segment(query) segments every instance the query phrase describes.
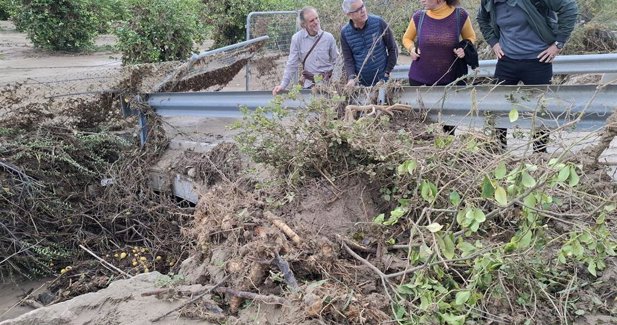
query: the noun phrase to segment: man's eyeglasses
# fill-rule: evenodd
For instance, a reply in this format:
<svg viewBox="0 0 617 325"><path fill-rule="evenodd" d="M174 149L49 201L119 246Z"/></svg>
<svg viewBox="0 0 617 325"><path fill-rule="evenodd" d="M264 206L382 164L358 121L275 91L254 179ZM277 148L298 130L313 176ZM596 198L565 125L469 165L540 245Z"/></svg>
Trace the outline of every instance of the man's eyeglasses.
<svg viewBox="0 0 617 325"><path fill-rule="evenodd" d="M361 11L365 8L365 6L363 3L360 7L355 10L351 11L349 11L349 14L353 14Z"/></svg>

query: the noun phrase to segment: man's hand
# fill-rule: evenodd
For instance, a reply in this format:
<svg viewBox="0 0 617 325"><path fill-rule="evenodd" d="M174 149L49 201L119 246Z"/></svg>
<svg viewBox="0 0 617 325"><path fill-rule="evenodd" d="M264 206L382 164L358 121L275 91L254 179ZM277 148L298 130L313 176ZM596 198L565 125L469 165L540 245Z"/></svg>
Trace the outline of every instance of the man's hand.
<svg viewBox="0 0 617 325"><path fill-rule="evenodd" d="M497 58L497 59L501 59L505 54L501 48L500 44L498 43L496 43L492 48Z"/></svg>
<svg viewBox="0 0 617 325"><path fill-rule="evenodd" d="M272 95L275 96L282 90L284 89L279 85L277 87L276 85L272 91Z"/></svg>
<svg viewBox="0 0 617 325"><path fill-rule="evenodd" d="M351 88L355 86L356 83L355 78L354 79L350 79L346 85L347 88Z"/></svg>
<svg viewBox="0 0 617 325"><path fill-rule="evenodd" d="M552 44L545 50L540 53L537 58L538 58L540 62L548 63L552 63L555 57L559 54L561 50L554 44Z"/></svg>

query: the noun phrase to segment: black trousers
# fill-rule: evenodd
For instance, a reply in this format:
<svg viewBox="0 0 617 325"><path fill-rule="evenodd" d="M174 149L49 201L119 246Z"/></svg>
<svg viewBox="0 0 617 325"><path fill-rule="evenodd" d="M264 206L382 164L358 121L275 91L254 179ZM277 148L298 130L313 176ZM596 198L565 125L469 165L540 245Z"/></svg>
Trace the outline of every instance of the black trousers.
<svg viewBox="0 0 617 325"><path fill-rule="evenodd" d="M521 82L526 85L537 85L550 84L553 75L552 64L540 62L538 59L512 59L505 56L497 61L495 73L495 78L498 83L505 85L515 85ZM549 140L549 131L546 129L539 129L534 132L533 137L533 148L534 152L546 152L546 148ZM507 129L503 128L496 128L496 135L503 148L507 147Z"/></svg>

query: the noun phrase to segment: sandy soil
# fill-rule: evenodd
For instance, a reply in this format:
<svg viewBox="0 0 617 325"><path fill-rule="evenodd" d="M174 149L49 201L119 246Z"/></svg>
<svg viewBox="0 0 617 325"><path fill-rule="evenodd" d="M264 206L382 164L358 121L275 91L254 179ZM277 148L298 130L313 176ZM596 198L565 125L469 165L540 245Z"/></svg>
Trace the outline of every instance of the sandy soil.
<svg viewBox="0 0 617 325"><path fill-rule="evenodd" d="M59 54L34 49L23 34L15 32L10 23L0 22L0 86L14 82L43 83L53 88L59 83L83 78L100 79L111 78L120 70L121 62L119 54L108 51L96 52L85 55ZM21 324L96 323L102 306L106 304L105 315L109 323L137 324L170 310L182 302L178 301L171 303L149 297L141 297L140 293L156 289L155 283L158 275L137 276L133 282L123 281L115 282L107 289L56 305L40 309L37 314L22 315L15 323ZM229 137L229 133L224 126L232 121L225 119L207 119L191 120L176 117L166 120L168 132L172 137L185 139L195 145L214 144ZM322 196L327 196L322 184L317 184L307 190L306 196L319 198L318 202L308 201L299 208L298 214L303 226L314 227L323 216L315 214L324 211L331 211L332 216L361 215L368 219L374 211L356 211L358 206L344 206L345 200L341 200L341 206L335 205L325 210L319 205L326 201ZM0 321L14 317L28 311L28 307L11 308L30 287L39 286L38 283L3 284L0 288ZM269 90L278 80L277 75L262 79L256 78L251 81L251 90ZM245 90L244 69L223 90ZM103 46L113 44L114 38L110 36L104 36L97 39L97 45ZM349 219L333 226L339 227L349 225L362 220ZM189 324L190 320L179 322L171 316L168 323ZM102 82L88 91L100 91L105 82ZM408 57L401 56L399 64L409 63ZM361 192L364 187L360 184L351 184ZM172 144L182 145L172 139ZM282 63L285 59L278 59L277 63ZM1 324L13 324L12 320ZM323 232L329 232L325 226ZM3 314L10 309L10 313Z"/></svg>

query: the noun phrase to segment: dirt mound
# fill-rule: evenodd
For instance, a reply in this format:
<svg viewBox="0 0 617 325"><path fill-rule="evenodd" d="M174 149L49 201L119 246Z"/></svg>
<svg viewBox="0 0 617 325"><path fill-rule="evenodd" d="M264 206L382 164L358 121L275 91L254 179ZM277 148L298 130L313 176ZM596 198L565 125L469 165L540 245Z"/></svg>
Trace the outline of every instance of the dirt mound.
<svg viewBox="0 0 617 325"><path fill-rule="evenodd" d="M245 120L238 138L240 148L256 162L254 171L230 181L220 180L201 197L194 215L194 225L184 232L196 241L196 251L180 270L190 282L213 288L207 304L191 302L186 305L189 315L244 325L260 320L278 324L377 324L399 319L429 323L463 324L464 320L495 320L500 323L521 323L530 317L540 322L557 317L572 319L587 312L610 318L615 304L605 298L606 287L573 289L573 283L589 283L597 275L610 276L616 267L612 257L617 246L610 229L614 229L616 187L599 168L570 154L557 159L542 155L514 157L496 152L492 138L472 132L456 137L441 133L439 126L423 124L421 116L403 111L372 112L351 121L336 120L335 104L312 106L305 111L265 120L259 111ZM569 306L553 306L550 301L581 299ZM579 194L574 198L561 189L575 187ZM588 299L602 303L602 307L586 307ZM608 249L604 254L593 250L599 244ZM589 214L601 219L577 218ZM570 308L565 317L560 308ZM389 123L391 113L397 123ZM601 198L595 205L588 202ZM536 300L524 300L534 295Z"/></svg>

